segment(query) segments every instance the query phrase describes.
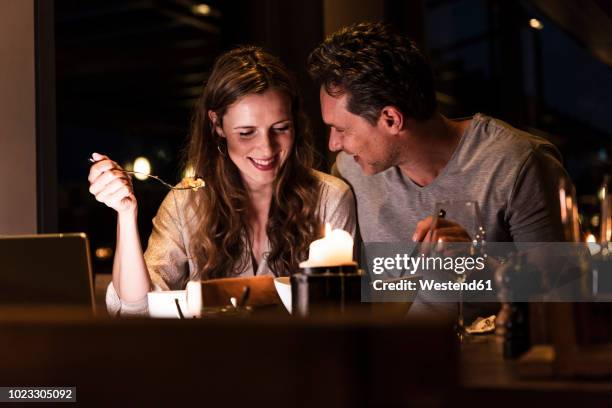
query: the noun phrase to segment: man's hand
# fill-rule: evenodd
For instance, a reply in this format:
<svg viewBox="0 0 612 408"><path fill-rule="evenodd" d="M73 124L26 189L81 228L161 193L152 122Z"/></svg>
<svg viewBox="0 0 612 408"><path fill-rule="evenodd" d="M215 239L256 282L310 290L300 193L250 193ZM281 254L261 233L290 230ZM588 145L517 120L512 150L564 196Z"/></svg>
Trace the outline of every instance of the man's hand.
<svg viewBox="0 0 612 408"><path fill-rule="evenodd" d="M444 242L471 242L472 239L464 228L460 225L447 219L438 217L435 229L433 224L434 220L432 216L429 216L418 222L417 226L412 238L413 242L436 243L441 241Z"/></svg>

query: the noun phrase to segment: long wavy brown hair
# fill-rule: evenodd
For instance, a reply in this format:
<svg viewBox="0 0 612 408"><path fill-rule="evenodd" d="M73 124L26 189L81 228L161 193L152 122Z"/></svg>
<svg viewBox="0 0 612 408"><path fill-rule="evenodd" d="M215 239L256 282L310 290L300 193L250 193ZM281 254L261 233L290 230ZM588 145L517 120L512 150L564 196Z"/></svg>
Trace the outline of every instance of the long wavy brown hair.
<svg viewBox="0 0 612 408"><path fill-rule="evenodd" d="M197 224L190 249L200 268L198 272L201 279L228 277L240 274L251 260L251 233L248 219L250 201L246 187L237 168L226 153L226 141L217 134L207 112L214 111L221 122L230 105L249 94L260 94L271 89L282 91L290 97L294 132L294 146L280 169L274 182L273 195L266 230L270 245L267 261L269 268L278 276L288 275L298 267L298 262L307 258L308 244L320 234L321 228L317 215L321 186L311 169L313 164L313 154L306 119L301 109L301 100L295 80L277 58L257 47L247 46L234 49L217 58L194 112L189 145L187 150L186 166L193 168L196 174L205 180L206 187L198 191L193 203L195 210Z"/></svg>

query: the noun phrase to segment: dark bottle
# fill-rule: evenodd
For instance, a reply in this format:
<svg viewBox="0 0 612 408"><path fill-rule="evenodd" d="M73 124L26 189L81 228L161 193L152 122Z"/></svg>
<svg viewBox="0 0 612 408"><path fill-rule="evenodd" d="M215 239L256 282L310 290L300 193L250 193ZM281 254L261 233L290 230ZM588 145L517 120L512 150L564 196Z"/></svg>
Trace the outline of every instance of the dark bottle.
<svg viewBox="0 0 612 408"><path fill-rule="evenodd" d="M508 319L505 323L504 345L503 352L504 357L510 359L516 359L529 349L530 345L529 330L529 310L528 303L523 302L509 303L509 314Z"/></svg>
<svg viewBox="0 0 612 408"><path fill-rule="evenodd" d="M529 304L525 302L512 302L515 297L515 290L517 290L518 282L523 274L528 273L526 259L525 255L520 255L513 258L513 266L506 269L504 280L504 284L509 302L503 304L504 317L500 323L503 327L502 331L504 338L503 354L505 359L516 359L529 349L530 345L529 322Z"/></svg>

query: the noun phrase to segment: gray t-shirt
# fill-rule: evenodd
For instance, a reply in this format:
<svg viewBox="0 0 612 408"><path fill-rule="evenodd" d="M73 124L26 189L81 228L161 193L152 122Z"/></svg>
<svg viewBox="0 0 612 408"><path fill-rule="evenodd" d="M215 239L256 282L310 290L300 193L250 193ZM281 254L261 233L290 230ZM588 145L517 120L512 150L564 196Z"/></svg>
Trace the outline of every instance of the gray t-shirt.
<svg viewBox="0 0 612 408"><path fill-rule="evenodd" d="M560 154L554 146L546 140L514 128L502 121L477 113L461 139L449 162L439 175L429 185L421 187L408 178L397 166L372 176L364 176L359 166L350 155L339 153L334 170L352 186L356 197L359 231L364 242L389 242L410 241L418 221L433 214L436 203L441 201L464 200L476 201L479 205L487 242L543 242L564 240L558 213L558 185L560 177L568 177L562 166Z"/></svg>

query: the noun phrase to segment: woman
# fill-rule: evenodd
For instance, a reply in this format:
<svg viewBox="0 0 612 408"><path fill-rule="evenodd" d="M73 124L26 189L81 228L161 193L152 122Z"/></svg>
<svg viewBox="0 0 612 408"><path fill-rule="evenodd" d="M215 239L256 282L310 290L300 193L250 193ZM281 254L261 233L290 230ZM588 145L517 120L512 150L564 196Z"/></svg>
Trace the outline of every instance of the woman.
<svg viewBox="0 0 612 408"><path fill-rule="evenodd" d="M354 198L348 186L339 179L311 169L313 159L296 84L285 68L276 58L256 47L241 47L228 52L217 59L195 111L186 165L205 180L207 186L197 191L175 189L167 195L153 221L153 230L143 257L137 227L137 202L130 180L116 163L105 156L95 153L89 176L90 191L97 199L118 212L117 242L112 281L107 290L107 307L112 314L147 314L147 293L154 287L166 290L183 289L188 280L260 275L288 275L306 258L309 243L319 237L326 222L355 234Z"/></svg>

